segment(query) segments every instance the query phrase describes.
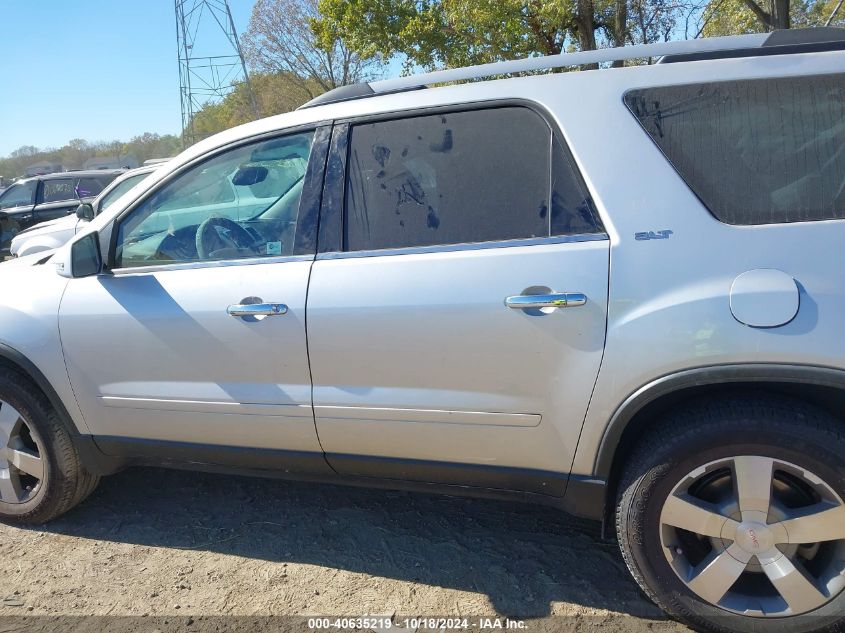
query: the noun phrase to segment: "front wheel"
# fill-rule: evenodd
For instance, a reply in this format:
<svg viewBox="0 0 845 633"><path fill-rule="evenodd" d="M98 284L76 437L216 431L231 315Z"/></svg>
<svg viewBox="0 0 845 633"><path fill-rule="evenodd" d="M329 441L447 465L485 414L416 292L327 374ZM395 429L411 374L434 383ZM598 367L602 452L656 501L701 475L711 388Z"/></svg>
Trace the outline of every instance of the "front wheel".
<svg viewBox="0 0 845 633"><path fill-rule="evenodd" d="M92 492L98 481L97 477L87 472L81 464L70 436L47 399L28 379L13 371L0 366L0 520L32 524L44 523L62 514L76 505Z"/></svg>
<svg viewBox="0 0 845 633"><path fill-rule="evenodd" d="M824 412L791 400L733 397L718 403L700 402L669 416L634 450L622 476L617 513L617 532L625 561L640 586L665 611L690 625L713 631L804 633L845 629L845 429L845 425Z"/></svg>

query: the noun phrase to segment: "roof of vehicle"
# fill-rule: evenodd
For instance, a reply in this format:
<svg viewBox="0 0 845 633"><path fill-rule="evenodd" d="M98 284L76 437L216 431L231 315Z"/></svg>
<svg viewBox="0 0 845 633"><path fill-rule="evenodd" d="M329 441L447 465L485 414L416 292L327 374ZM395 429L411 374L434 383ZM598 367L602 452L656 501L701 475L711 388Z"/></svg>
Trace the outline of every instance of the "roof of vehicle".
<svg viewBox="0 0 845 633"><path fill-rule="evenodd" d="M743 57L778 55L835 50L845 50L845 29L828 27L784 30L767 33L646 44L527 58L444 70L377 81L342 86L321 95L303 105L300 110L322 105L365 98L377 95L421 89L431 85L486 78L517 73L531 72L641 58L660 58L660 63L671 63Z"/></svg>
<svg viewBox="0 0 845 633"><path fill-rule="evenodd" d="M125 173L126 169L103 169L101 170L85 170L62 172L57 172L49 174L34 176L20 179L13 184L23 184L31 181L46 180L81 177L93 177L105 175L107 176L112 175L116 176Z"/></svg>

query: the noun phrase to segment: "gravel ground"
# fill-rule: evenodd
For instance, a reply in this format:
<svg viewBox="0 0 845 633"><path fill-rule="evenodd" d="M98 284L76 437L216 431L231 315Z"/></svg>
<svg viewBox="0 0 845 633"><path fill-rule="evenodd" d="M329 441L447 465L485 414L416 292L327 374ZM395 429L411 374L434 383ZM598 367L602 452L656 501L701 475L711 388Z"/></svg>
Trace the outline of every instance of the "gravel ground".
<svg viewBox="0 0 845 633"><path fill-rule="evenodd" d="M0 630L58 630L70 621L78 631L83 620L71 616L111 616L93 620L93 631L120 622L123 630L201 630L224 630L235 621L252 630L291 621L277 616L326 615L339 616L388 615L398 624L403 616L497 616L523 619L534 629L680 631L686 629L663 618L632 582L615 545L599 540L597 524L572 519L554 510L521 504L154 469L133 469L106 479L84 505L46 527L25 529L0 524ZM252 620L231 616L261 616Z"/></svg>

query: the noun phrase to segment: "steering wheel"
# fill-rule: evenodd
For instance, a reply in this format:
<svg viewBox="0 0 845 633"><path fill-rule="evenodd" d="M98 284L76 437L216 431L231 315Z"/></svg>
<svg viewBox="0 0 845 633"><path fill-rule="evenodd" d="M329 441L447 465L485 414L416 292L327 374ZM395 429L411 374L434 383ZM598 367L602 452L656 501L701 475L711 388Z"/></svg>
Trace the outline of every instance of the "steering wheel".
<svg viewBox="0 0 845 633"><path fill-rule="evenodd" d="M234 249L238 251L251 248L255 241L251 234L236 222L224 217L209 217L198 226L195 239L197 252L200 259L211 259L211 254L222 249Z"/></svg>

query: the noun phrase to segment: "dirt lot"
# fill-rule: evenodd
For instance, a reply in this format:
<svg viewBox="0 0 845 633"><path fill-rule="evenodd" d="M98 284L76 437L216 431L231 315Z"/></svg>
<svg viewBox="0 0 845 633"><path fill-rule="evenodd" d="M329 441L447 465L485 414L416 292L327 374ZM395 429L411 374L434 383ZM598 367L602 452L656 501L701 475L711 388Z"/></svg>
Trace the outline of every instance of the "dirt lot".
<svg viewBox="0 0 845 633"><path fill-rule="evenodd" d="M45 528L23 529L0 525L0 631L53 630L77 616L102 615L92 630L106 630L105 623L121 620L127 630L162 631L169 627L198 630L205 621L215 631L243 616L331 615L335 616L388 615L398 623L403 615L523 617L534 628L576 630L686 630L663 619L632 582L614 545L599 541L596 524L571 520L554 510L518 504L152 469L136 469L108 478L83 506Z"/></svg>

